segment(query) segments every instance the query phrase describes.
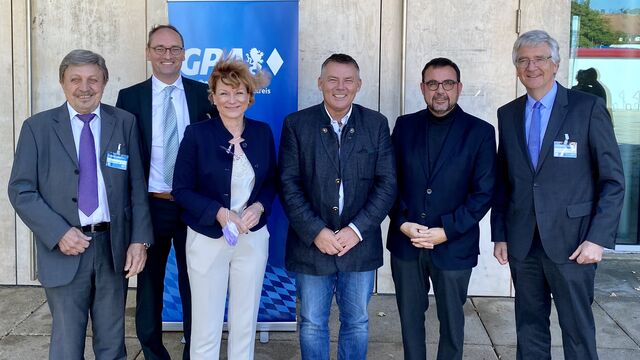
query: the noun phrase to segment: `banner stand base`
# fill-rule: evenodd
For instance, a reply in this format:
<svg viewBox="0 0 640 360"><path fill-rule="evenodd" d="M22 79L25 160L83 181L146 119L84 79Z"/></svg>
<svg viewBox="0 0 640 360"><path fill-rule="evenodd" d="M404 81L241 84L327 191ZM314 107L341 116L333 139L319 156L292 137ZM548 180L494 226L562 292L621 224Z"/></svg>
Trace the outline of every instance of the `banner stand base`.
<svg viewBox="0 0 640 360"><path fill-rule="evenodd" d="M293 332L297 331L297 322L258 322L256 329L259 333L259 339L261 343L268 343L269 339L269 331L289 332ZM179 332L183 331L183 322L164 322L162 327L163 331L172 332ZM223 331L227 331L227 323L225 322L223 326Z"/></svg>

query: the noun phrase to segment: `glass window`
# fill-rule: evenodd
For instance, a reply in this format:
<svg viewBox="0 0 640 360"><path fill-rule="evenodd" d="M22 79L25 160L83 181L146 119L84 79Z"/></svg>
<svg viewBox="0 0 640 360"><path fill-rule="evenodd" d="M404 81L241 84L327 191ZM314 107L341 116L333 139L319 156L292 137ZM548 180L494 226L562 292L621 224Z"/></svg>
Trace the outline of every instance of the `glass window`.
<svg viewBox="0 0 640 360"><path fill-rule="evenodd" d="M616 240L616 248L625 248L630 245L640 248L639 228L640 208L640 30L640 0L572 0L571 40L571 54L569 68L570 78L568 82L572 88L591 93L604 99L611 114L624 168L626 187L623 210Z"/></svg>

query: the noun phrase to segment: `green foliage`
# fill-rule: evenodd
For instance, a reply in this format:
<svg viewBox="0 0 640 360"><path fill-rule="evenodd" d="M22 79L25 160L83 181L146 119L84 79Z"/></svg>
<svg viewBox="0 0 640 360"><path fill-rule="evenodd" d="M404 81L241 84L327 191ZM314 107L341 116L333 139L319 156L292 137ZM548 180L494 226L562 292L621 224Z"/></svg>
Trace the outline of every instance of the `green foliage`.
<svg viewBox="0 0 640 360"><path fill-rule="evenodd" d="M580 4L573 1L571 5L571 12L572 16L580 16L580 26L578 47L586 48L604 45L610 45L619 43L618 39L625 34L613 31L612 31L608 23L600 12L590 9L588 2Z"/></svg>

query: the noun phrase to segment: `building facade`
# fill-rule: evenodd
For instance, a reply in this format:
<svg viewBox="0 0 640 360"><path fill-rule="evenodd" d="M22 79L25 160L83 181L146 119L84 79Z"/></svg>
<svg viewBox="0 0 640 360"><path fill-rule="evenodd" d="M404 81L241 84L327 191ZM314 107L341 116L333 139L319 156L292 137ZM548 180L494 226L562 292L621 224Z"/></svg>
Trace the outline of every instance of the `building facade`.
<svg viewBox="0 0 640 360"><path fill-rule="evenodd" d="M355 102L382 112L389 120L391 129L398 115L415 111L425 106L419 88L421 69L430 58L442 56L450 58L460 66L464 88L459 103L466 111L497 125L496 112L498 107L525 92L519 84L511 60L512 45L519 33L536 28L545 29L560 42L562 60L557 78L564 86L570 86L571 1L543 0L448 1L404 0L299 0L299 109L318 103L322 98L316 82L322 61L331 53L342 52L352 55L360 64L363 86ZM85 48L102 54L107 62L111 75L102 101L114 104L119 89L146 79L151 73L145 58L146 36L150 26L167 22L167 0L128 1L124 0L103 1L23 0L0 0L0 47L4 50L0 56L0 181L6 190L18 134L23 121L32 114L61 104L65 100L58 84L58 66L62 57L72 49ZM11 208L5 189L0 197L0 284L37 284L33 241L30 233ZM508 268L499 266L493 257L487 216L481 223L481 257L471 281L470 295L511 295ZM377 292L394 292L388 264L378 272Z"/></svg>

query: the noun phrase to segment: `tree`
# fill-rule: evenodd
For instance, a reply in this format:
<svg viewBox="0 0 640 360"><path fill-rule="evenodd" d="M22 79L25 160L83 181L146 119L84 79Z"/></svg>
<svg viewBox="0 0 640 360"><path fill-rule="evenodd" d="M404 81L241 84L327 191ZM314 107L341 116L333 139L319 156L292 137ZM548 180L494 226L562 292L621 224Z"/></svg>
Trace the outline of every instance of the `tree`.
<svg viewBox="0 0 640 360"><path fill-rule="evenodd" d="M613 44L619 43L618 39L625 34L611 30L609 24L603 16L598 12L589 8L589 1L582 4L572 1L571 8L572 16L580 16L580 27L578 47L590 47L607 46Z"/></svg>

